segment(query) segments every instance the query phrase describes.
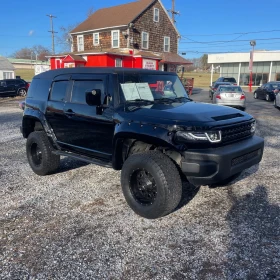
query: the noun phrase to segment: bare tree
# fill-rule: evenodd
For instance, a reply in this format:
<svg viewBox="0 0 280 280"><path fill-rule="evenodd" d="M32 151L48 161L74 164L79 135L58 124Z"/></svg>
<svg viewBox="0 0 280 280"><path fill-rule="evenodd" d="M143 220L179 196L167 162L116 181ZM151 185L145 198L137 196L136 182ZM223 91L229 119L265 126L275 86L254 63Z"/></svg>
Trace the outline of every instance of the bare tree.
<svg viewBox="0 0 280 280"><path fill-rule="evenodd" d="M26 47L19 50L12 54L11 57L17 58L20 59L28 59L35 60L36 58L39 60L47 60L46 56L50 55L51 53L49 49L41 45L36 45L28 49L27 47Z"/></svg>

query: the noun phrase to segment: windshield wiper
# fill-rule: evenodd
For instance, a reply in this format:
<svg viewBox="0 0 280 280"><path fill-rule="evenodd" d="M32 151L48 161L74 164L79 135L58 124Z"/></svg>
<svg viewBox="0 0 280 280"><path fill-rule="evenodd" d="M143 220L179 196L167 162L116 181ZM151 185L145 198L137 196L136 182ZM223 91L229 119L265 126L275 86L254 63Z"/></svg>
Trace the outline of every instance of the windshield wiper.
<svg viewBox="0 0 280 280"><path fill-rule="evenodd" d="M137 102L143 102L150 103L154 103L154 101L146 99L134 99L132 100L126 100L126 103Z"/></svg>
<svg viewBox="0 0 280 280"><path fill-rule="evenodd" d="M187 97L176 97L175 100L183 101L184 100L193 101L191 98Z"/></svg>
<svg viewBox="0 0 280 280"><path fill-rule="evenodd" d="M175 102L175 99L173 98L159 98L154 100L156 101L154 102Z"/></svg>

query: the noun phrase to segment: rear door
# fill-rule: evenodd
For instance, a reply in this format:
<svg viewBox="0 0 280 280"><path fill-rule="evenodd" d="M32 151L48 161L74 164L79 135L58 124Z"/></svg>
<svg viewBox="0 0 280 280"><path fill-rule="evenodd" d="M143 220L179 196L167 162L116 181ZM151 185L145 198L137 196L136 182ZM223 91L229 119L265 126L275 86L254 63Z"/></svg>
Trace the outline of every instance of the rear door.
<svg viewBox="0 0 280 280"><path fill-rule="evenodd" d="M100 158L111 159L112 151L112 141L114 132L113 111L113 102L107 98L108 94L108 75L84 74L77 74L71 76L72 82L71 91L68 102L66 102L63 110L64 116L64 130L63 143L59 143L68 149L79 153L89 155ZM101 89L103 107L101 111L95 106L89 106L86 102L86 92L91 92L95 89Z"/></svg>

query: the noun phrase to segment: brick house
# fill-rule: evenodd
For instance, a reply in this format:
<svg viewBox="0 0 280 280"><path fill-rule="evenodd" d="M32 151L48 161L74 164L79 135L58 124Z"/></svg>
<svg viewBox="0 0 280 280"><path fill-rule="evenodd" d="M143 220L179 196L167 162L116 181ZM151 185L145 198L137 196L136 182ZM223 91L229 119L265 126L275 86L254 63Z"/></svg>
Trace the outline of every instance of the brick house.
<svg viewBox="0 0 280 280"><path fill-rule="evenodd" d="M178 52L178 41L180 36L176 28L160 0L140 0L138 1L102 9L98 10L89 17L74 29L70 32L72 39L72 53L51 56L51 69L70 67L92 66L109 67L117 67L140 68L168 71L176 71L177 65L193 64L177 54Z"/></svg>

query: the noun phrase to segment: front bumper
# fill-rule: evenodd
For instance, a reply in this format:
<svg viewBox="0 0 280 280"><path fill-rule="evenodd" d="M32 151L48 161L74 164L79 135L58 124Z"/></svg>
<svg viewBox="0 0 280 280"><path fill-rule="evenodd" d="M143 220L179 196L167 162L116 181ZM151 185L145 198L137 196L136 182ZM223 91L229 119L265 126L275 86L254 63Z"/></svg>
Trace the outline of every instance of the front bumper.
<svg viewBox="0 0 280 280"><path fill-rule="evenodd" d="M264 140L257 136L253 136L253 137L233 144L227 145L222 147L196 150L189 150L184 153L181 164L182 171L186 176L190 183L194 185L205 185L214 184L230 177L235 174L260 162L261 161L264 147Z"/></svg>

